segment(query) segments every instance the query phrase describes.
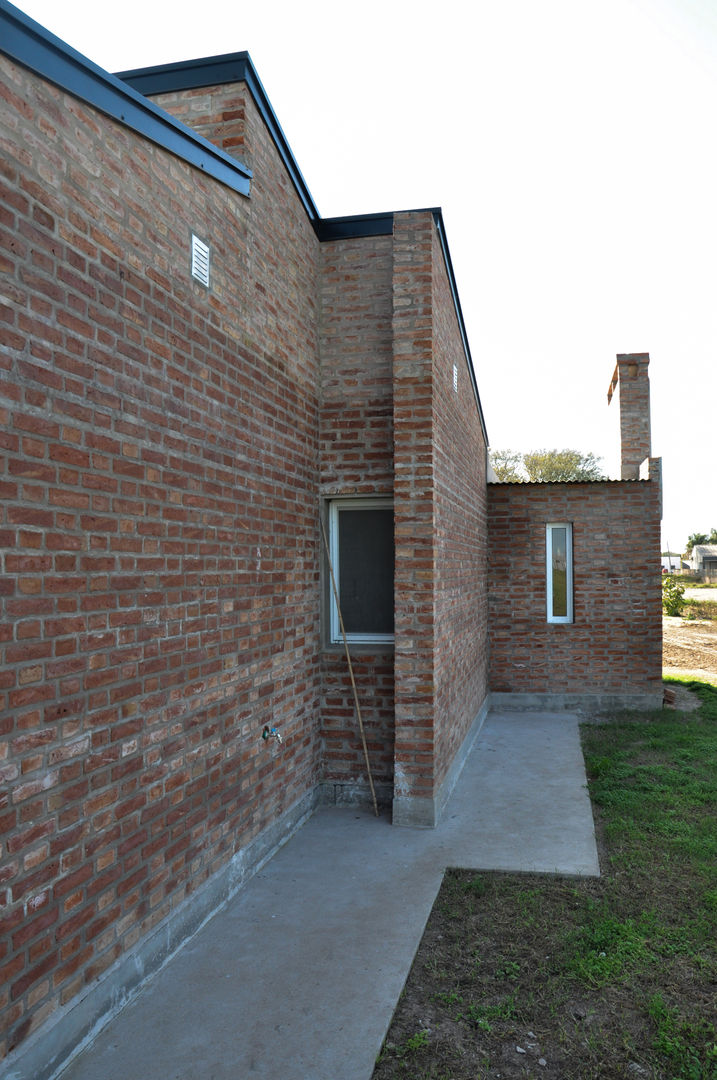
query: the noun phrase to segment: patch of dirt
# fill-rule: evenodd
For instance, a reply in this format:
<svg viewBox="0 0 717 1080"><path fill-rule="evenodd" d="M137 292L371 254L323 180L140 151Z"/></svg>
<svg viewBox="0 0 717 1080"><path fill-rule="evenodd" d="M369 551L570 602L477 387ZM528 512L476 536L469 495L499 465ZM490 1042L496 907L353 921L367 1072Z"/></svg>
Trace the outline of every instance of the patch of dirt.
<svg viewBox="0 0 717 1080"><path fill-rule="evenodd" d="M665 692L664 707L674 709L681 712L693 712L700 708L701 702L700 698L691 689L674 684L665 684Z"/></svg>
<svg viewBox="0 0 717 1080"><path fill-rule="evenodd" d="M663 674L699 679L717 685L717 620L694 619L663 616Z"/></svg>

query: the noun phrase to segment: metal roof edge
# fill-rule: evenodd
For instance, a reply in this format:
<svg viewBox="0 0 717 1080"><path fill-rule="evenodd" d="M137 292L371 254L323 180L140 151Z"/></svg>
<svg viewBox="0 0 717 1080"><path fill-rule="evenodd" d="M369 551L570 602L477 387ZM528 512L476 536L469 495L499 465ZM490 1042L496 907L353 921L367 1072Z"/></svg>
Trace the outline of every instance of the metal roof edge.
<svg viewBox="0 0 717 1080"><path fill-rule="evenodd" d="M246 81L247 77L247 61L251 63L248 52L242 51L196 59L148 66L116 72L115 76L123 81L127 82L143 95L151 95L189 89Z"/></svg>
<svg viewBox="0 0 717 1080"><path fill-rule="evenodd" d="M517 487L540 486L559 485L564 486L569 484L576 485L587 485L608 484L623 485L646 484L652 482L650 479L629 479L603 478L605 479L581 480L555 480L551 481L509 480L505 481L497 480L489 480L488 483L494 486L508 486Z"/></svg>
<svg viewBox="0 0 717 1080"><path fill-rule="evenodd" d="M320 216L311 194L248 52L242 51L191 60L135 69L116 73L117 77L143 95L153 95L244 81L249 89L309 218L315 228Z"/></svg>
<svg viewBox="0 0 717 1080"><path fill-rule="evenodd" d="M360 238L392 234L395 218L398 213L431 213L435 224L440 242L467 366L469 373L485 442L488 447L488 436L474 368L446 234L441 207L424 208L324 219L319 219L314 227L321 242L350 238Z"/></svg>
<svg viewBox="0 0 717 1080"><path fill-rule="evenodd" d="M104 70L30 18L6 0L0 0L0 52L57 86L194 166L242 195L250 195L251 171L244 165L172 117L124 82Z"/></svg>
<svg viewBox="0 0 717 1080"><path fill-rule="evenodd" d="M319 240L325 241L392 234L395 212L391 212L322 219L247 51L130 70L111 75L19 10L7 0L0 0L0 51L38 75L176 155L241 194L250 195L251 170L154 104L146 95L237 81L245 81L276 145ZM488 437L441 209L434 207L412 212L431 212L438 233L464 351L486 445Z"/></svg>
<svg viewBox="0 0 717 1080"><path fill-rule="evenodd" d="M484 439L487 447L489 446L487 430L469 344L456 281L445 229L442 211L440 207L430 208L438 234L447 272L467 365L473 389Z"/></svg>
<svg viewBox="0 0 717 1080"><path fill-rule="evenodd" d="M365 238L373 236L392 235L394 223L394 211L377 213L317 219L315 227L320 242L328 242L341 239Z"/></svg>

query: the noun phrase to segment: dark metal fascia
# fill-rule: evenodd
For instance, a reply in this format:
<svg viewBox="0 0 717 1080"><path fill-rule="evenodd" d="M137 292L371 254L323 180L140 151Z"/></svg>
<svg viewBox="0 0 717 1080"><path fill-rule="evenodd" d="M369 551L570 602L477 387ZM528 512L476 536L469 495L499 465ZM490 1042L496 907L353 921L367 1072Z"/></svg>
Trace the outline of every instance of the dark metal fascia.
<svg viewBox="0 0 717 1080"><path fill-rule="evenodd" d="M441 208L434 208L431 210L441 245L444 259L464 350L467 365L473 389L484 438L487 446L489 445L488 436L469 344L448 244L446 236Z"/></svg>
<svg viewBox="0 0 717 1080"><path fill-rule="evenodd" d="M383 212L381 213L318 219L315 224L315 230L319 240L325 242L343 239L365 238L376 236L392 235L394 224L394 212Z"/></svg>
<svg viewBox="0 0 717 1080"><path fill-rule="evenodd" d="M244 81L250 91L310 220L315 228L320 216L316 206L248 52L244 51L187 61L119 72L117 77L142 94L150 96L160 94Z"/></svg>
<svg viewBox="0 0 717 1080"><path fill-rule="evenodd" d="M98 66L24 14L6 0L0 0L0 52L77 98L87 103L242 195L250 195L251 171L241 163L161 110L135 90Z"/></svg>
<svg viewBox="0 0 717 1080"><path fill-rule="evenodd" d="M246 51L234 53L132 69L114 73L116 77L128 83L141 94L150 96L184 90L246 81L249 55Z"/></svg>

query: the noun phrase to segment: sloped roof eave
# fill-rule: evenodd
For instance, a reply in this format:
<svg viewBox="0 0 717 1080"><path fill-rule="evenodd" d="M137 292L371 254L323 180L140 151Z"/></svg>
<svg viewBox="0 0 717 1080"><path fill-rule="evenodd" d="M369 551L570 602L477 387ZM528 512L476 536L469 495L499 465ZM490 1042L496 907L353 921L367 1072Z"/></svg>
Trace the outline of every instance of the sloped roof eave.
<svg viewBox="0 0 717 1080"><path fill-rule="evenodd" d="M172 117L130 86L92 62L5 0L0 0L0 52L46 80L184 160L240 194L249 196L252 170Z"/></svg>
<svg viewBox="0 0 717 1080"><path fill-rule="evenodd" d="M251 170L154 104L147 95L219 84L228 81L246 82L279 152L320 242L338 239L392 234L394 212L322 219L247 51L109 74L5 0L0 0L0 52L76 97L185 160L242 195L250 195ZM425 211L432 213L441 246L468 371L485 443L489 441L441 209L433 207Z"/></svg>

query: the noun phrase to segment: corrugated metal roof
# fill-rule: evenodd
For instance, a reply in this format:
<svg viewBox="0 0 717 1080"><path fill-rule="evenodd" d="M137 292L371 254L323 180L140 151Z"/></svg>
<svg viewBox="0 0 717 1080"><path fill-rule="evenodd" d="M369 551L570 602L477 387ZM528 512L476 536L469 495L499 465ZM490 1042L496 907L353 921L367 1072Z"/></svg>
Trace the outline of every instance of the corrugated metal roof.
<svg viewBox="0 0 717 1080"><path fill-rule="evenodd" d="M487 480L490 485L497 486L539 486L575 484L591 485L611 483L612 484L632 484L649 483L649 480L635 479L624 480L611 478L598 480L545 481L515 480L504 481L494 480Z"/></svg>

